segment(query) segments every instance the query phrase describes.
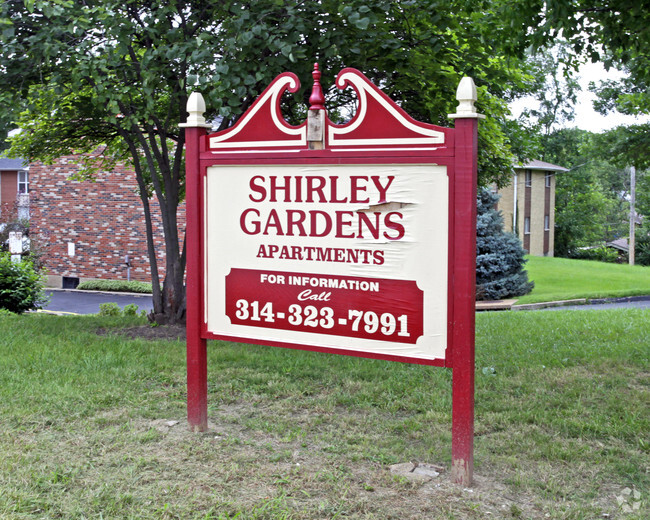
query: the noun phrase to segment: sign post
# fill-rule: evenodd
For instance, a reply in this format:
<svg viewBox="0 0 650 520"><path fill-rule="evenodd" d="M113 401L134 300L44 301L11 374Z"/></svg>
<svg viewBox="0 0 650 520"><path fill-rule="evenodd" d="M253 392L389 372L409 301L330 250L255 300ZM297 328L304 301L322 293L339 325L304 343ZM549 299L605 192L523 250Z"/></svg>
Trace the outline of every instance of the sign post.
<svg viewBox="0 0 650 520"><path fill-rule="evenodd" d="M355 116L341 126L328 119L316 64L308 120L298 127L286 124L280 110L280 99L285 91L296 92L300 85L297 76L287 72L277 77L232 128L208 136L203 113L206 107L200 94L190 96L185 126L187 177L187 317L188 421L193 431L207 429L207 384L206 339L220 339L445 367L453 369L452 479L467 486L472 481L473 458L475 245L477 124L476 91L472 79L464 78L459 87L455 130L415 121L360 72L349 68L339 72L336 82L338 89L353 88L359 100Z"/></svg>
<svg viewBox="0 0 650 520"><path fill-rule="evenodd" d="M478 136L478 119L484 117L477 113L474 104L477 98L477 93L473 81L466 77L461 80L457 92L458 106L456 114L449 114L450 118L455 119L456 141L456 171L462 171L464 181L456 186L456 204L457 220L463 223L456 231L455 243L455 269L457 277L455 281L454 308L455 318L453 344L454 344L452 376L452 480L462 485L471 485L473 473L475 340L476 249L477 148Z"/></svg>

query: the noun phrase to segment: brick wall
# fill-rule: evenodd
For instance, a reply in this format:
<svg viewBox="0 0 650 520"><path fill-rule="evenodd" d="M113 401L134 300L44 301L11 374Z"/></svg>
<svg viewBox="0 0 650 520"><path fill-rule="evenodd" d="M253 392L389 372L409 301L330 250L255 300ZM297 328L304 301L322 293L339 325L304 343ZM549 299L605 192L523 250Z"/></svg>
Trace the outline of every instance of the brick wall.
<svg viewBox="0 0 650 520"><path fill-rule="evenodd" d="M131 263L131 280L150 281L151 276L146 244L145 220L141 201L137 192L134 172L126 167L98 173L95 182L70 180L70 176L79 171L73 156L61 157L54 165L31 163L30 171L31 232L44 240L47 246L46 267L51 280L61 277L73 277L81 279L127 279L127 268L124 262L125 255L129 255ZM159 272L164 276L164 241L158 203L152 198L151 205L154 223L154 240L156 244ZM179 226L182 241L185 225L184 204L179 210Z"/></svg>

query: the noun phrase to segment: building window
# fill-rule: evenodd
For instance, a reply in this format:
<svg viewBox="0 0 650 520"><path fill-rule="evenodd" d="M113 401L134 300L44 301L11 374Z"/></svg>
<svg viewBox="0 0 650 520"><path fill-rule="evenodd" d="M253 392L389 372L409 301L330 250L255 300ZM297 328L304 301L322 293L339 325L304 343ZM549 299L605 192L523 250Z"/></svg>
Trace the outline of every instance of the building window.
<svg viewBox="0 0 650 520"><path fill-rule="evenodd" d="M18 171L18 193L28 193L29 191L29 186L28 171Z"/></svg>
<svg viewBox="0 0 650 520"><path fill-rule="evenodd" d="M524 222L524 234L530 234L530 217L525 217Z"/></svg>
<svg viewBox="0 0 650 520"><path fill-rule="evenodd" d="M527 169L526 171L525 169L525 187L531 187L532 185L532 171Z"/></svg>
<svg viewBox="0 0 650 520"><path fill-rule="evenodd" d="M551 180L552 174L551 172L547 172L545 176L545 186L548 188L552 187L551 186Z"/></svg>
<svg viewBox="0 0 650 520"><path fill-rule="evenodd" d="M545 215L544 220L544 229L545 231L549 231L550 229L550 219L549 215Z"/></svg>

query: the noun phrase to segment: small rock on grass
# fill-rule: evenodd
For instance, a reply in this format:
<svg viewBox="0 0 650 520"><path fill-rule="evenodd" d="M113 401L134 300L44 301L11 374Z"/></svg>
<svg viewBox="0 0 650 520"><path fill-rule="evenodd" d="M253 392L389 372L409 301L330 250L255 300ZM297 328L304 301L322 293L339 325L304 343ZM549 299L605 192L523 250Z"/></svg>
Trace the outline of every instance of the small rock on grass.
<svg viewBox="0 0 650 520"><path fill-rule="evenodd" d="M424 463L419 463L410 462L406 463L403 463L391 465L389 469L391 473L411 479L425 482L439 476L444 470L444 468Z"/></svg>

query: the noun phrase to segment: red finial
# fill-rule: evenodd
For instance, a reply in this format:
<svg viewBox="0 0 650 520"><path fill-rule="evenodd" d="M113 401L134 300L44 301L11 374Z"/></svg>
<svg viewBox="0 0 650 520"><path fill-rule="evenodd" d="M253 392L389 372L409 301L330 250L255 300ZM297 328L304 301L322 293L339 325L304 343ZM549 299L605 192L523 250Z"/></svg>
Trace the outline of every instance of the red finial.
<svg viewBox="0 0 650 520"><path fill-rule="evenodd" d="M324 110L325 108L324 104L325 102L324 94L323 93L320 82L321 74L318 63L314 63L314 71L311 73L314 79L314 83L309 101L310 105L309 110Z"/></svg>

